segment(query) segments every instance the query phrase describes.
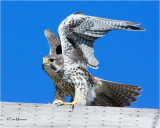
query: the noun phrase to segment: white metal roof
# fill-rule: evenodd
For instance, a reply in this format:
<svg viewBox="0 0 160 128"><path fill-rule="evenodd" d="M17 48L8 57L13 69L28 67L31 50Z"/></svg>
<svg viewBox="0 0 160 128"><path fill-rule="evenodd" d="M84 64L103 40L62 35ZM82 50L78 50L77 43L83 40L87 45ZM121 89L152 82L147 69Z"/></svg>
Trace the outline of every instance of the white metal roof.
<svg viewBox="0 0 160 128"><path fill-rule="evenodd" d="M1 102L1 109L0 126L3 128L10 128L15 127L24 128L22 127L29 128L52 128L50 127L59 128L102 128L100 127L109 128L160 128L160 124L159 115L160 114L159 109L154 109L132 108L110 107L88 106L75 106L74 110L71 113L71 106L61 106L57 107L56 105L48 104L23 103L5 102Z"/></svg>

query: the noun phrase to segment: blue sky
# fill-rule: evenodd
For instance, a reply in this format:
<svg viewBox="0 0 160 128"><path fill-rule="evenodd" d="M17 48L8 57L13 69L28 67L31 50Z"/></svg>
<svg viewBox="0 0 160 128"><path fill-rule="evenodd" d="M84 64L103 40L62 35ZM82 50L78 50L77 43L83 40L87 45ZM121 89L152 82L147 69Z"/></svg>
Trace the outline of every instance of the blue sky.
<svg viewBox="0 0 160 128"><path fill-rule="evenodd" d="M126 21L140 22L142 27L148 30L144 32L120 31L112 31L105 36L97 40L95 44L95 56L100 62L98 70L88 69L92 74L103 79L116 82L141 86L144 90L141 92L142 96L138 98L138 102L132 104L132 107L137 108L159 108L159 75L158 73L159 69L158 65L159 37L159 25L158 20L159 16L158 11L158 2L106 2L55 2L2 2L1 7L1 57L1 101L12 102L39 103L47 103L53 101L54 89L54 85L50 79L42 69L42 65L41 65L43 56L48 55L49 51L48 43L44 35L44 30L49 27L53 32L57 34L57 28L61 21L71 14L75 12L81 11L88 15Z"/></svg>

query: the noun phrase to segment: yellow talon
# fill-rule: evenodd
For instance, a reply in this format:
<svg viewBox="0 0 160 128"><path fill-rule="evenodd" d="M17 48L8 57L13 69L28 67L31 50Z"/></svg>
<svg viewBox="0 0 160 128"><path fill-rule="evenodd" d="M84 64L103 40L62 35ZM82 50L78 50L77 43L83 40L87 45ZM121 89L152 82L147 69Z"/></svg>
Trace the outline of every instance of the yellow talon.
<svg viewBox="0 0 160 128"><path fill-rule="evenodd" d="M75 105L76 103L76 101L72 101L74 102L64 102L58 103L61 105Z"/></svg>

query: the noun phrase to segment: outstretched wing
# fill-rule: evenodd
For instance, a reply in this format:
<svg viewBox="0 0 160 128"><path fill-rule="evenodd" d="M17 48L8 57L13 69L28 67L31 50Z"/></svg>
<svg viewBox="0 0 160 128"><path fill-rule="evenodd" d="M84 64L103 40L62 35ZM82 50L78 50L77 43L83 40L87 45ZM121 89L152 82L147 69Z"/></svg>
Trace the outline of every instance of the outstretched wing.
<svg viewBox="0 0 160 128"><path fill-rule="evenodd" d="M71 15L65 19L62 25L64 25L68 24L66 33L68 38L74 42L78 43L79 47L81 48L83 53L83 57L87 59L87 66L93 68L98 68L97 66L99 62L97 60L94 56L94 53L93 44L95 40L103 36L111 30L128 30L133 31L138 30L140 31L145 29L135 26L140 24L138 23L125 21L121 21L103 18L89 16L83 15L83 13L81 11L80 13L76 13ZM61 48L64 50L66 49Z"/></svg>
<svg viewBox="0 0 160 128"><path fill-rule="evenodd" d="M59 37L56 36L50 29L46 29L44 32L45 35L47 39L49 44L50 50L49 54L51 55L56 54L61 54L62 53L61 49L61 45Z"/></svg>

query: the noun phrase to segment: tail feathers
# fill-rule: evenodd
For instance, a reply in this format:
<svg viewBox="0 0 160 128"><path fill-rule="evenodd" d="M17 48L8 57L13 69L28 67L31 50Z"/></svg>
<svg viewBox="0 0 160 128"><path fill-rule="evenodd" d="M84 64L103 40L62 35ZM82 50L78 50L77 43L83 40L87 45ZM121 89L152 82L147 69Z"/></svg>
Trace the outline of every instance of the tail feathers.
<svg viewBox="0 0 160 128"><path fill-rule="evenodd" d="M111 102L110 98L103 93L100 93L96 94L96 99L95 97L94 102L93 100L90 104L90 106L111 106Z"/></svg>
<svg viewBox="0 0 160 128"><path fill-rule="evenodd" d="M140 93L136 92L138 91L142 91L142 90L139 86L129 85L116 83L107 81L100 79L101 83L101 89L102 87L101 91L103 91L103 92L109 99L112 105L112 106L121 107L127 106L131 106L131 103L129 102L135 102L138 100L133 96L140 96Z"/></svg>

